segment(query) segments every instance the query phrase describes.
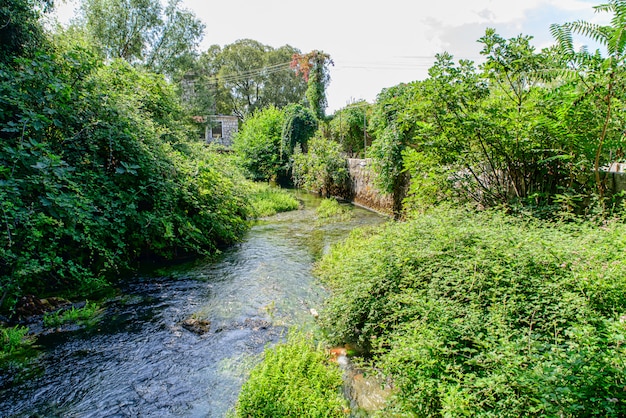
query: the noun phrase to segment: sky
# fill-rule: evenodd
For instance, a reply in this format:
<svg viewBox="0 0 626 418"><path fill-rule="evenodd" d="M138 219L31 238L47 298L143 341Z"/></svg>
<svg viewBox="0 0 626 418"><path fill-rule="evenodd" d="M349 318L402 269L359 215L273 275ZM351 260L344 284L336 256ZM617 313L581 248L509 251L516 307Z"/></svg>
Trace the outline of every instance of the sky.
<svg viewBox="0 0 626 418"><path fill-rule="evenodd" d="M205 34L199 50L205 50L211 45L225 46L240 39L252 39L275 48L289 44L305 53L314 50L322 50L330 55L335 65L330 68L331 80L327 93L329 114L356 100L374 101L382 89L406 82L425 79L437 53L448 52L457 59L470 59L479 63L481 46L477 41L488 27L494 28L498 34L507 39L521 34L533 36L533 44L538 50L554 43L549 31L550 24L580 20L606 24L610 18L608 14L595 13L593 6L604 2L599 0L432 0L316 0L304 2L295 2L291 0L182 0L181 7L191 10L206 25ZM57 2L57 13L61 22L67 22L74 14L75 0L66 0L66 4ZM579 40L579 47L586 42Z"/></svg>

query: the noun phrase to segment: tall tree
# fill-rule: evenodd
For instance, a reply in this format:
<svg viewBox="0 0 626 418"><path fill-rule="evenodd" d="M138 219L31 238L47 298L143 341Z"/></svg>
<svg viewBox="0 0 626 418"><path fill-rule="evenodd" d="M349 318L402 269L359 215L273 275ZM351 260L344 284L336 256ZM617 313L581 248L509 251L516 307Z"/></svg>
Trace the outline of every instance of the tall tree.
<svg viewBox="0 0 626 418"><path fill-rule="evenodd" d="M292 103L302 103L306 89L306 84L289 66L291 56L301 51L289 45L274 48L251 39L242 39L222 47L213 45L199 57L192 70L187 75L198 94L211 95L214 101L212 113L234 114L243 119L257 110L272 106L280 109Z"/></svg>
<svg viewBox="0 0 626 418"><path fill-rule="evenodd" d="M150 70L172 76L182 64L189 64L191 58L202 37L204 26L191 11L180 8L181 0L171 0L164 9L159 1L151 0L83 0L81 7L83 22L91 35L100 45L106 58L121 58L133 64L145 66Z"/></svg>
<svg viewBox="0 0 626 418"><path fill-rule="evenodd" d="M296 48L286 45L276 49L251 39L243 39L222 47L215 45L201 55L194 70L195 83L204 83L214 93L216 113L233 114L243 118L257 110L271 106L282 108L292 103L298 103L303 100L306 88L306 84L289 66L292 55L300 52Z"/></svg>

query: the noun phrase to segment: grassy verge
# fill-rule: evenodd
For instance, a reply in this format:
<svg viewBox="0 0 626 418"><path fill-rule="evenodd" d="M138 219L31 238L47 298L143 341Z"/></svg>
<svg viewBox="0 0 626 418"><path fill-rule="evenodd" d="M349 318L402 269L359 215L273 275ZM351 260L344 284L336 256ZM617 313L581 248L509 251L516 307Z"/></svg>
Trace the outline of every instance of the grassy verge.
<svg viewBox="0 0 626 418"><path fill-rule="evenodd" d="M291 333L287 342L265 350L263 362L253 369L249 379L242 388L235 411L235 417L346 417L347 405L341 394L342 379L341 371L337 365L329 362L328 354L316 346L312 340L300 333Z"/></svg>
<svg viewBox="0 0 626 418"><path fill-rule="evenodd" d="M626 260L626 226L618 222L601 228L586 224L543 224L536 221L513 219L497 212L475 213L459 210L439 210L408 222L392 224L381 229L355 232L347 242L335 248L318 264L317 273L333 292L319 318L331 344L353 342L367 349L372 357L374 366L393 379L399 390L389 412L414 416L482 416L505 417L536 416L594 416L617 417L626 415Z"/></svg>
<svg viewBox="0 0 626 418"><path fill-rule="evenodd" d="M296 210L300 207L298 200L290 193L280 188L271 186L265 183L261 183L249 182L250 198L254 214L258 217L264 217L273 215L277 213Z"/></svg>

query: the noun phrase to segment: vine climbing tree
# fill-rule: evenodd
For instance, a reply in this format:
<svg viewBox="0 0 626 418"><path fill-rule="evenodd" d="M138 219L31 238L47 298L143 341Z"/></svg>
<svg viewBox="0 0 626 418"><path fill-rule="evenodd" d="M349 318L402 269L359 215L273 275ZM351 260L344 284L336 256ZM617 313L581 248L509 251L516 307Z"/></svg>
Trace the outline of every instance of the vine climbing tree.
<svg viewBox="0 0 626 418"><path fill-rule="evenodd" d="M297 74L302 75L303 79L307 82L306 98L311 109L320 120L325 120L325 110L327 106L327 100L325 92L326 88L330 82L329 66L334 65L330 55L318 50L314 50L306 54L294 54L292 57L291 68L296 70Z"/></svg>

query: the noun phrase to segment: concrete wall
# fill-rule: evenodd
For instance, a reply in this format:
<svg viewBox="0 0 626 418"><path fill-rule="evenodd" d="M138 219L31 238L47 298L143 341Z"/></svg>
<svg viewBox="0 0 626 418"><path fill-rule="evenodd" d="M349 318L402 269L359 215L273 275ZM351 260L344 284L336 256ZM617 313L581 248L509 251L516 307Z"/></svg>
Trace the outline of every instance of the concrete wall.
<svg viewBox="0 0 626 418"><path fill-rule="evenodd" d="M390 194L381 193L377 188L375 184L375 172L373 171L371 159L348 159L348 164L350 179L349 190L337 190L334 194L351 201L358 205L380 212L394 216L394 197ZM608 194L616 194L620 192L626 191L626 164L623 164L619 167L611 167L611 171L605 171L607 191Z"/></svg>
<svg viewBox="0 0 626 418"><path fill-rule="evenodd" d="M392 194L383 194L375 187L375 174L371 166L371 159L348 159L348 163L350 179L350 196L345 197L357 204L386 214L393 215L394 200Z"/></svg>
<svg viewBox="0 0 626 418"><path fill-rule="evenodd" d="M607 176L606 187L607 185L607 192L613 194L617 194L621 192L626 191L626 172L621 171L615 172L617 171L606 172L605 176Z"/></svg>

